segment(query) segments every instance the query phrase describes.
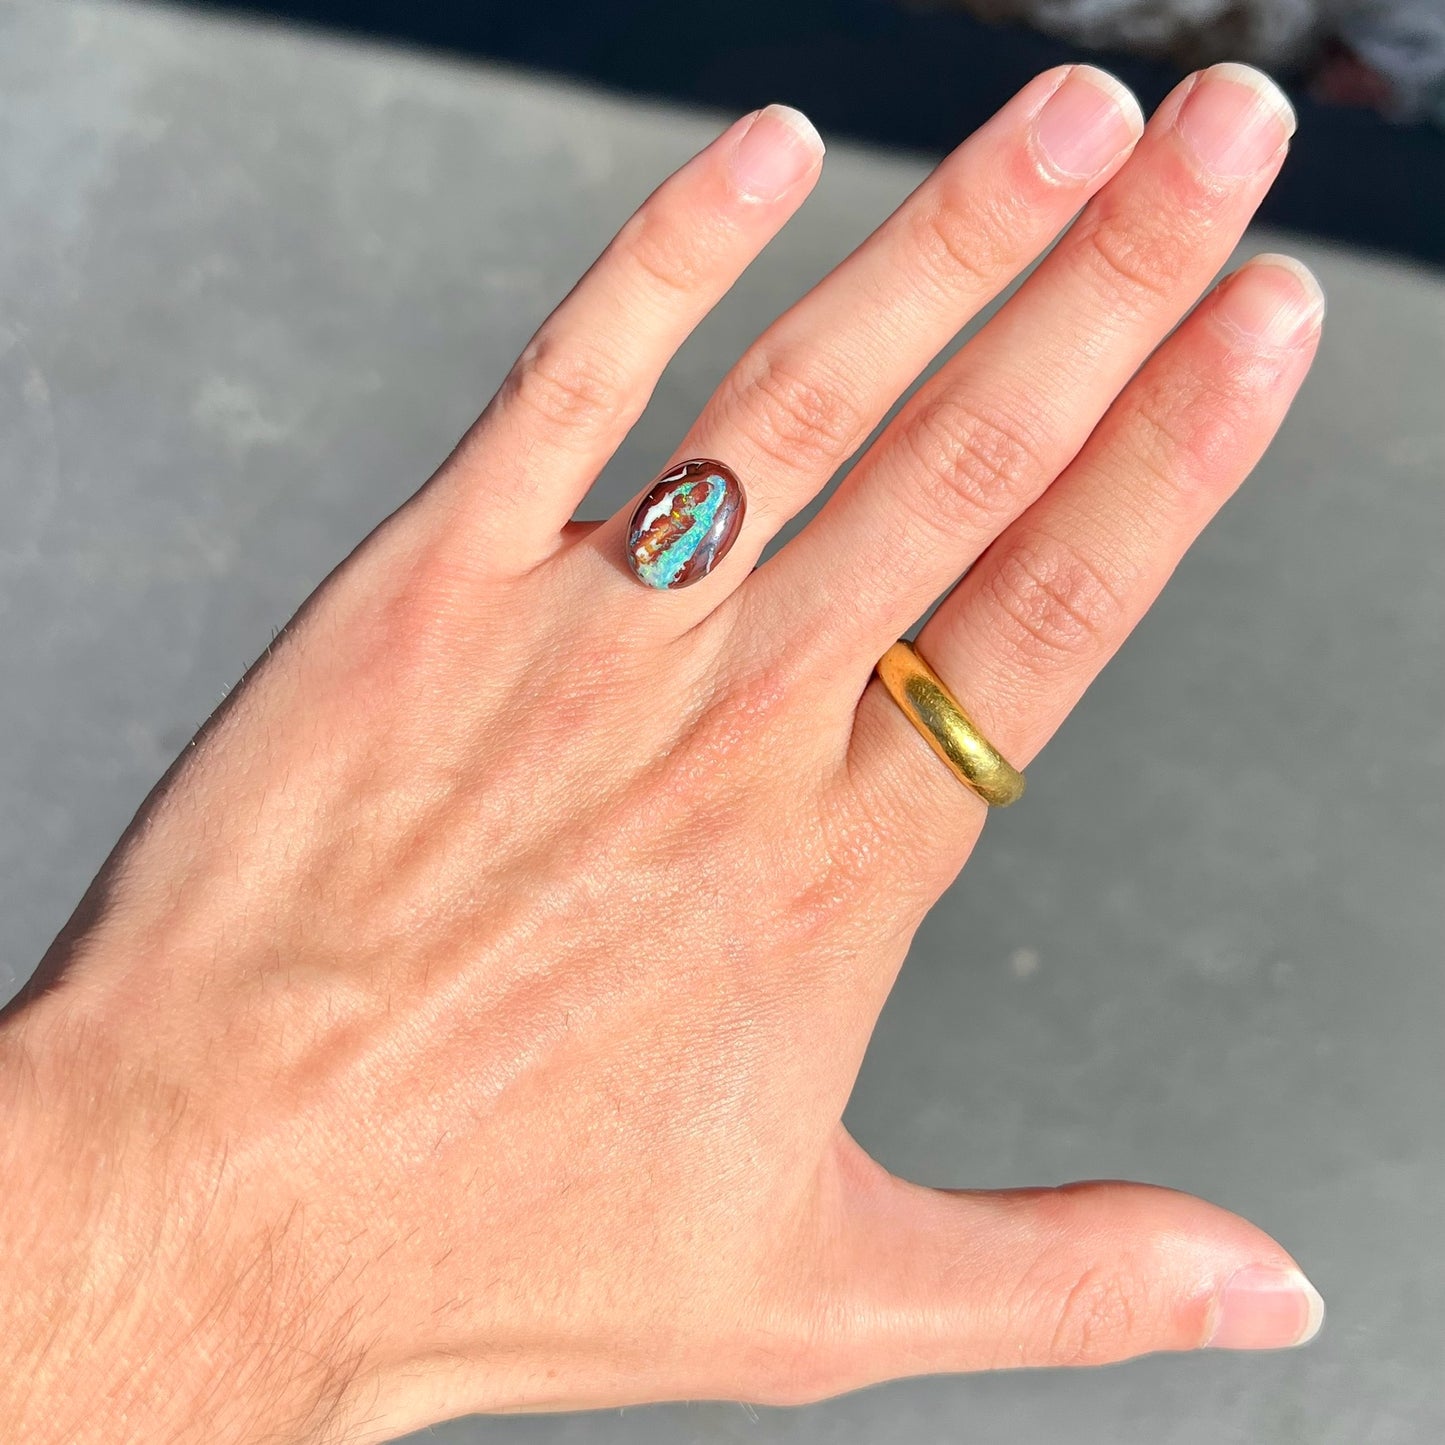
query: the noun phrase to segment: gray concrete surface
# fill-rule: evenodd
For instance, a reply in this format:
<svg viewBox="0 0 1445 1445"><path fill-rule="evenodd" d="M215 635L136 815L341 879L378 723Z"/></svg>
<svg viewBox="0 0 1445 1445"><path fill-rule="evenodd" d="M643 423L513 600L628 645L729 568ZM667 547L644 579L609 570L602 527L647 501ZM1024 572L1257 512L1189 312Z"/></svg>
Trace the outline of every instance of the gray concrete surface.
<svg viewBox="0 0 1445 1445"><path fill-rule="evenodd" d="M446 1426L427 1438L448 1442L1070 1442L1074 1445L1408 1445L1445 1439L1442 1166L1441 655L1441 375L1445 290L1439 278L1273 236L1251 237L1252 248L1291 246L1323 276L1332 307L1320 364L1277 444L1033 773L1027 803L993 821L973 864L929 919L879 1029L850 1112L851 1126L890 1166L934 1182L985 1186L1128 1175L1201 1192L1259 1221L1294 1249L1330 1302L1326 1331L1312 1348L1274 1356L1160 1357L1093 1374L1037 1373L907 1383L790 1414L717 1404ZM128 5L0 3L0 997L19 985L153 779L315 581L434 467L540 317L652 183L720 123L489 71ZM835 148L818 196L685 351L593 501L598 514L650 473L742 342L871 227L923 172L921 161Z"/></svg>

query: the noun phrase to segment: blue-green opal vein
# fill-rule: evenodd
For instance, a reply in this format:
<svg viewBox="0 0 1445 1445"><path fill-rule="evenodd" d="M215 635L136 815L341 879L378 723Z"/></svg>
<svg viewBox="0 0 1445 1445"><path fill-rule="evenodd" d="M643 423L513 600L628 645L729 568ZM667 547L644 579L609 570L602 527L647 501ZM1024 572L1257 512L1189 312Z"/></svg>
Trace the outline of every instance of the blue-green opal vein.
<svg viewBox="0 0 1445 1445"><path fill-rule="evenodd" d="M682 484L678 489L684 500L684 509L690 510L691 518L688 530L639 570L642 577L649 585L660 588L668 587L704 541L712 527L727 491L723 478L715 475ZM707 492L693 510L692 496L699 488Z"/></svg>

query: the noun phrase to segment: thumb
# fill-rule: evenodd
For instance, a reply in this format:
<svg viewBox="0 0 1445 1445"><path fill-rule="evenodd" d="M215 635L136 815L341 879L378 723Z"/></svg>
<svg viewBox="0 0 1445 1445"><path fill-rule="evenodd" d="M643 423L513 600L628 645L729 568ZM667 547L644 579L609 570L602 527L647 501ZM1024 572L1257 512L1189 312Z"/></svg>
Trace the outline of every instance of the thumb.
<svg viewBox="0 0 1445 1445"><path fill-rule="evenodd" d="M844 1218L829 1247L832 1305L827 1315L846 1338L833 1362L857 1385L901 1375L1021 1366L1103 1364L1155 1351L1201 1348L1266 1349L1302 1344L1319 1332L1324 1302L1289 1255L1254 1225L1205 1201L1167 1189L1112 1180L1002 1192L951 1192L928 1189L894 1178L858 1150L843 1171L837 1202Z"/></svg>

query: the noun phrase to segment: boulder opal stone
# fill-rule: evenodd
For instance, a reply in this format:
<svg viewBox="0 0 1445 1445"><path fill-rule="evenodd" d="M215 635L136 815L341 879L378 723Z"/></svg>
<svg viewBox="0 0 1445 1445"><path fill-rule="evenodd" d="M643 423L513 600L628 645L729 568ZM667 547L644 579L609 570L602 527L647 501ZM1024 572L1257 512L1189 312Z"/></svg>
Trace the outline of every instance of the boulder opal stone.
<svg viewBox="0 0 1445 1445"><path fill-rule="evenodd" d="M683 463L663 475L639 502L631 518L627 537L628 559L634 573L645 585L661 589L679 589L705 577L729 550L741 526L746 502L740 482L730 469L714 460L696 459Z"/></svg>

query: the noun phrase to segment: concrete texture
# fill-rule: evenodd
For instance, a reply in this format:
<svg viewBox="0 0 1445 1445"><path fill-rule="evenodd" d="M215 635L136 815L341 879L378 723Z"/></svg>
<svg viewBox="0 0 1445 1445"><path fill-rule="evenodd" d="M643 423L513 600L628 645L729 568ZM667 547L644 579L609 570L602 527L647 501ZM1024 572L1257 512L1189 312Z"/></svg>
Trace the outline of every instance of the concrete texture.
<svg viewBox="0 0 1445 1445"><path fill-rule="evenodd" d="M425 1438L447 1442L799 1442L1085 1442L1089 1445L1408 1445L1445 1438L1442 1090L1441 527L1443 287L1438 277L1261 234L1250 249L1290 247L1318 269L1332 302L1323 355L1277 445L1182 570L1146 624L1033 770L1026 804L993 820L973 863L928 920L876 1036L849 1115L852 1128L890 1166L932 1182L988 1186L1123 1174L1201 1192L1259 1221L1295 1251L1330 1303L1325 1333L1307 1350L1271 1356L1160 1357L1093 1374L1037 1373L907 1383L789 1414L715 1404L447 1426ZM0 997L18 987L153 779L317 579L438 463L542 315L656 179L714 131L720 118L641 107L500 73L133 6L26 0L0 8ZM818 196L683 353L589 508L600 515L655 466L744 340L874 225L925 169L919 161L836 147Z"/></svg>

